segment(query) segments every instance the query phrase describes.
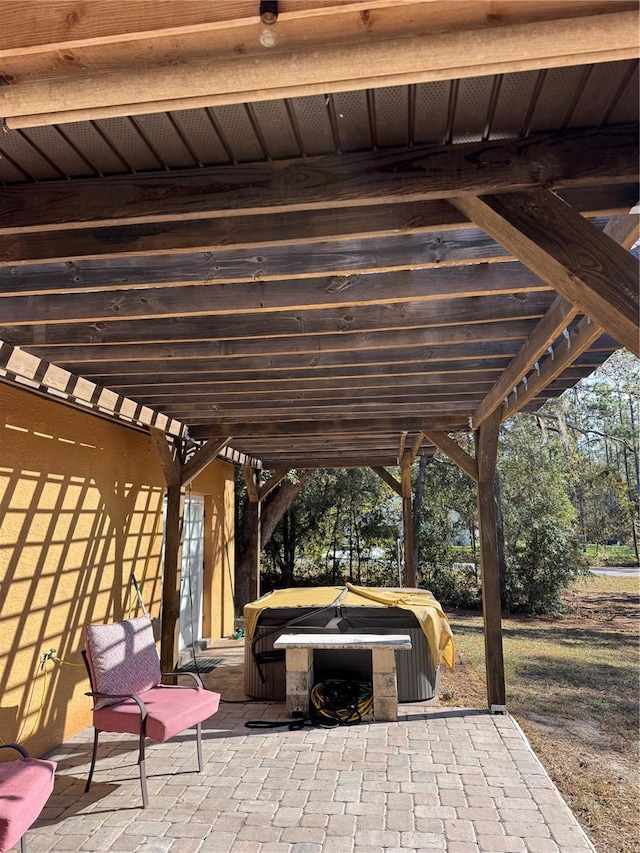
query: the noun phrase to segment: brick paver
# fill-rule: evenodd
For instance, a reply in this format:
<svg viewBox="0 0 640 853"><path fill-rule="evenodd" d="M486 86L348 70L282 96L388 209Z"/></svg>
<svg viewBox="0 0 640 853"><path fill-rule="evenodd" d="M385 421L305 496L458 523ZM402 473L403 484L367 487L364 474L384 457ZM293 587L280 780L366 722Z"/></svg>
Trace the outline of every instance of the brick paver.
<svg viewBox="0 0 640 853"><path fill-rule="evenodd" d="M234 703L222 702L219 713L203 725L204 772L197 774L193 735L189 732L163 745L150 745L147 756L150 808L141 809L134 737L101 734L102 745L91 791L83 793L93 734L89 728L55 750L51 757L58 761L56 788L40 820L29 832L30 853L126 851L132 853L426 853L596 853L593 847L533 753L517 724L509 716L494 716L482 711L438 708L429 703L402 704L397 723L367 723L334 729L247 729L246 720L287 721L285 706L277 703ZM224 641L215 650L225 663L203 677L206 684L231 700L242 699L242 641Z"/></svg>

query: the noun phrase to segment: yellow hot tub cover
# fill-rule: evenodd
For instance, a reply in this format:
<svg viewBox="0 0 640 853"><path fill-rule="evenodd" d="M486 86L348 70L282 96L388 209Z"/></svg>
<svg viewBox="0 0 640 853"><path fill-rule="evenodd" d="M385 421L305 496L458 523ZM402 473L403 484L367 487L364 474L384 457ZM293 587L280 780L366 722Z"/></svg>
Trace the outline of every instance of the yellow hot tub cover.
<svg viewBox="0 0 640 853"><path fill-rule="evenodd" d="M429 591L407 589L357 586L347 582L344 587L305 587L276 590L244 606L245 630L249 642L252 638L261 612L267 608L290 607L326 607L330 605L356 607L396 607L413 613L426 638L436 665L443 661L453 672L455 660L455 646L449 622L439 603Z"/></svg>

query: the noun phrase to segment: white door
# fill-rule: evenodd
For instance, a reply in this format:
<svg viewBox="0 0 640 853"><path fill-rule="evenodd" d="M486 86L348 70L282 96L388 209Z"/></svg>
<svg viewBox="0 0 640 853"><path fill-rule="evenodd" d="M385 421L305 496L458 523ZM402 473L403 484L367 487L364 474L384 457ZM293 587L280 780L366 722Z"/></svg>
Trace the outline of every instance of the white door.
<svg viewBox="0 0 640 853"><path fill-rule="evenodd" d="M186 496L184 507L182 563L180 590L179 650L191 647L195 642L202 638L202 622L203 562L204 512L204 498L200 496Z"/></svg>

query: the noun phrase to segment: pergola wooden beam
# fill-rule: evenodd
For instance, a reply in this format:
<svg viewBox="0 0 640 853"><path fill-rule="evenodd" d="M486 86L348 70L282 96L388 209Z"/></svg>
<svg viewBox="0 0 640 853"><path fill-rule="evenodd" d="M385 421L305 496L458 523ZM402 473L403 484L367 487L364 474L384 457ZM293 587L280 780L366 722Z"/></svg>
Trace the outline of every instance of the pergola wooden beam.
<svg viewBox="0 0 640 853"><path fill-rule="evenodd" d="M496 409L475 433L476 455L478 475L478 510L482 584L483 624L485 644L485 658L488 706L492 711L501 712L505 710L506 694L502 637L501 609L495 489L495 481L500 413Z"/></svg>
<svg viewBox="0 0 640 853"><path fill-rule="evenodd" d="M545 354L545 358L540 361L538 369L519 381L514 390L509 393L506 403L500 410L502 419L512 416L523 409L533 400L537 397L584 351L602 334L602 329L587 318L582 318L579 323L567 333L567 337L563 336L557 345L553 347L551 353Z"/></svg>
<svg viewBox="0 0 640 853"><path fill-rule="evenodd" d="M288 467L278 467L272 471L270 478L265 482L261 484L258 495L260 500L264 500L271 491L282 482L291 469Z"/></svg>
<svg viewBox="0 0 640 853"><path fill-rule="evenodd" d="M167 435L164 431L154 427L150 427L150 435L153 446L160 463L167 486L172 487L181 487L182 464L178 455L175 445L169 443Z"/></svg>
<svg viewBox="0 0 640 853"><path fill-rule="evenodd" d="M191 483L227 445L232 438L229 436L222 440L216 439L212 439L208 441L193 454L184 465L181 472L181 484L184 488Z"/></svg>
<svg viewBox="0 0 640 853"><path fill-rule="evenodd" d="M309 50L309 23L304 20L281 23L288 34L282 45L267 51L258 43L253 22L228 34L224 29L213 43L211 33L181 36L182 60L175 64L173 40L149 42L147 61L139 61L144 43L134 43L129 52L124 44L118 49L119 63L105 61L114 46L107 44L84 49L83 74L79 75L74 63L58 63L52 76L27 75L31 67L18 57L4 63L10 82L2 94L0 109L12 128L216 105L283 98L411 84L439 80L636 58L638 21L636 4L610 2L594 23L593 15L570 16L571 4L561 3L554 14L548 5L546 20L518 20L515 10L521 5L531 16L530 3L508 4L515 23L505 23L501 16L489 21L480 10L478 20L463 21L468 29L451 27L451 17L440 31L428 25L431 3L412 3L413 28L403 25L402 5L379 11L381 27L363 28L360 14L315 23L316 41ZM424 31L415 36L416 20Z"/></svg>
<svg viewBox="0 0 640 853"><path fill-rule="evenodd" d="M372 466L371 468L398 496L402 497L402 485L391 473L387 471L385 467L379 466Z"/></svg>
<svg viewBox="0 0 640 853"><path fill-rule="evenodd" d="M516 192L540 187L561 188L633 183L638 177L636 126L616 126L596 131L579 130L533 135L524 139L490 141L440 146L419 145L406 149L313 157L288 161L212 167L195 172L129 176L127 181L92 179L6 187L1 189L0 232L4 234L130 224L227 216L233 211L249 214L294 212L307 209L330 209L457 197L468 194L477 195Z"/></svg>
<svg viewBox="0 0 640 853"><path fill-rule="evenodd" d="M537 325L515 357L473 414L472 421L474 428L478 428L494 411L502 406L504 401L512 391L532 369L535 364L564 330L578 314L578 309L563 297L559 296L541 321Z"/></svg>
<svg viewBox="0 0 640 853"><path fill-rule="evenodd" d="M243 477L247 491L248 500L245 507L248 531L249 571L249 601L257 599L260 595L261 531L261 515L262 509L260 473L249 465L244 463L241 467Z"/></svg>
<svg viewBox="0 0 640 853"><path fill-rule="evenodd" d="M404 585L410 588L417 587L416 566L414 560L414 537L411 471L412 460L410 450L405 450L400 458L401 484L401 491L403 515L404 572Z"/></svg>
<svg viewBox="0 0 640 853"><path fill-rule="evenodd" d="M511 395L514 389L520 387L524 379L529 383L509 411L505 410L503 416L509 416L522 408L544 388L543 381L550 382L579 357L599 337L597 324L581 323L579 335L573 330L574 345L571 351L568 338L560 341L560 351L554 353L554 359L546 358L547 351L569 326L578 313L576 307L559 295L543 319L533 331L521 349L473 415L472 422L476 428ZM640 237L640 217L637 212L613 216L604 228L604 233L624 249L629 250ZM543 354L545 358L542 370L539 363ZM536 365L536 375L528 377Z"/></svg>
<svg viewBox="0 0 640 853"><path fill-rule="evenodd" d="M550 282L557 291L636 355L640 356L638 283L640 272L638 260L609 237L599 231L550 191L519 193L479 198L470 196L452 200L452 204L494 237L542 278Z"/></svg>
<svg viewBox="0 0 640 853"><path fill-rule="evenodd" d="M439 430L425 430L424 434L432 443L455 463L475 482L478 482L478 469L476 459L469 454L444 432Z"/></svg>

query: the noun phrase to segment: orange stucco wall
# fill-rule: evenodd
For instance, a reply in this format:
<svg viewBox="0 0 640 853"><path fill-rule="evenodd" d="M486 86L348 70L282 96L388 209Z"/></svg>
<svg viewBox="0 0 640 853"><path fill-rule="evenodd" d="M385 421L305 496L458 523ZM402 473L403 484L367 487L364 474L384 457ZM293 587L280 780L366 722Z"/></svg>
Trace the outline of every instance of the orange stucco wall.
<svg viewBox="0 0 640 853"><path fill-rule="evenodd" d="M148 435L9 386L0 384L0 737L5 741L20 739L34 755L40 755L90 723L90 701L83 693L89 689L80 654L83 626L90 622L108 622L141 612L129 582L132 570L141 584L144 601L152 616L159 616L161 596L162 505L165 481ZM215 461L192 486L193 491L212 496L206 499L217 509L208 536L216 545L210 549L208 573L212 583L217 576L219 583L208 592L208 627L220 624L220 636L226 624L210 614L221 607L218 597L230 592L220 580L223 568L223 542L233 540L233 466ZM64 663L40 660L53 647Z"/></svg>

